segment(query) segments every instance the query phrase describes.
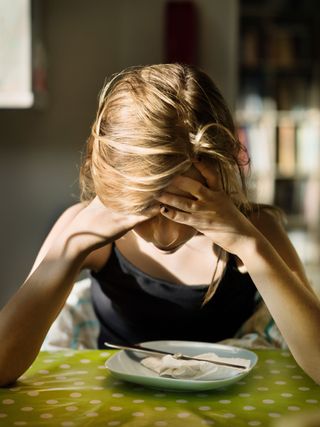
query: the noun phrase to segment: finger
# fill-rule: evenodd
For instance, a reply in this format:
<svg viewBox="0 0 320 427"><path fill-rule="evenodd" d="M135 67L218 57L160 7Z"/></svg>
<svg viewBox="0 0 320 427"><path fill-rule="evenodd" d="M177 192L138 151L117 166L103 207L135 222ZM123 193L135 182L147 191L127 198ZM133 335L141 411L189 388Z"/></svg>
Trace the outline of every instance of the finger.
<svg viewBox="0 0 320 427"><path fill-rule="evenodd" d="M181 223L184 224L189 225L191 217L191 214L186 212L178 211L169 207L165 206L164 206L160 208L160 213L167 218L175 222Z"/></svg>
<svg viewBox="0 0 320 427"><path fill-rule="evenodd" d="M211 164L205 163L207 162L195 160L193 163L194 165L206 180L207 184L209 188L214 190L218 190L222 189L222 184L221 180L220 173L218 170L218 168Z"/></svg>
<svg viewBox="0 0 320 427"><path fill-rule="evenodd" d="M195 197L195 198L201 200L206 199L211 196L210 195L210 190L206 187L200 182L189 177L181 175L176 177L172 180L172 184L178 188L190 194Z"/></svg>
<svg viewBox="0 0 320 427"><path fill-rule="evenodd" d="M163 193L156 199L159 201L163 204L170 206L181 211L189 212L193 212L198 210L197 203L196 201L186 197L172 194L165 192L167 193Z"/></svg>
<svg viewBox="0 0 320 427"><path fill-rule="evenodd" d="M141 213L135 214L123 214L123 216L122 217L129 227L132 227L149 219L155 216L160 214L160 207L161 207L159 203L156 205L146 209Z"/></svg>
<svg viewBox="0 0 320 427"><path fill-rule="evenodd" d="M195 218L193 214L176 210L166 206L163 206L160 211L162 215L174 222L186 225L195 229L196 230L198 230L199 224L199 222L197 218Z"/></svg>
<svg viewBox="0 0 320 427"><path fill-rule="evenodd" d="M155 205L148 208L142 211L142 213L138 216L143 218L143 217L147 218L147 219L155 216L159 214L160 213L160 209L161 207L160 203L156 203Z"/></svg>

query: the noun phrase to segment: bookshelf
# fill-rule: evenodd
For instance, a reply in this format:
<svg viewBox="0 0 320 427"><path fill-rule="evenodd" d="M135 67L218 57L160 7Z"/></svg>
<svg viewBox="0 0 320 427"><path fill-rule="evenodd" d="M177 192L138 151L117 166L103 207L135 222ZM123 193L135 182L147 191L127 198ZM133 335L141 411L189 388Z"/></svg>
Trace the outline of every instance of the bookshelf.
<svg viewBox="0 0 320 427"><path fill-rule="evenodd" d="M310 0L299 2L292 0L264 2L249 0L240 0L239 69L239 86L236 115L240 139L247 147L251 160L251 170L249 190L251 199L258 202L277 205L283 209L288 219L287 229L290 237L304 263L312 265L320 264L320 49L317 45L320 26L316 1Z"/></svg>

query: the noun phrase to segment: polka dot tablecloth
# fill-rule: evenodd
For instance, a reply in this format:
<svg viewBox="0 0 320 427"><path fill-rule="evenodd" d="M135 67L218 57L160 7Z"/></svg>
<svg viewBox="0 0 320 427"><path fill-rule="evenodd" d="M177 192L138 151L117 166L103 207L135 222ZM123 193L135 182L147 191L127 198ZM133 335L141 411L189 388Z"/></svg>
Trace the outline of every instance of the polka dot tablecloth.
<svg viewBox="0 0 320 427"><path fill-rule="evenodd" d="M224 389L195 393L171 392L146 388L133 384L122 382L111 376L103 364L114 351L101 351L97 350L69 351L49 352L41 352L31 368L12 386L0 389L0 426L102 426L172 427L203 426L272 426L274 422L291 414L318 410L320 406L320 387L307 377L297 365L289 353L278 350L256 350L260 361L249 375L235 384Z"/></svg>

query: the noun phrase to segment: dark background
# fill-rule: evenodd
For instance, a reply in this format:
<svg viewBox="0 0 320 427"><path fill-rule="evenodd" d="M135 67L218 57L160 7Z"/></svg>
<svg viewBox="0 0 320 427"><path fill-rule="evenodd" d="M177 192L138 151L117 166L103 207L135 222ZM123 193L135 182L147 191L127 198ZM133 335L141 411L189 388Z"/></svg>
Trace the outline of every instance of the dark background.
<svg viewBox="0 0 320 427"><path fill-rule="evenodd" d="M41 108L0 110L0 127L1 131L0 156L1 203L0 216L0 262L1 270L0 305L4 304L12 293L19 287L28 273L44 238L57 216L68 206L78 201L78 172L81 153L96 111L98 93L106 77L130 65L157 63L165 61L165 0L47 0L38 2L37 23L46 56L48 93L46 105ZM198 26L198 62L215 80L221 88L230 105L234 108L237 89L238 28L238 0L196 0Z"/></svg>

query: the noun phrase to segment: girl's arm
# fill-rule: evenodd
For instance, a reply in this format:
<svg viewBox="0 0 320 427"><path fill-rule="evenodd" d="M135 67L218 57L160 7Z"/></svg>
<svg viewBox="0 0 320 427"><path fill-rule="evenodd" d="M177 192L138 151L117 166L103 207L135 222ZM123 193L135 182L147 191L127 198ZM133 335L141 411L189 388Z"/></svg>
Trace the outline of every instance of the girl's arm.
<svg viewBox="0 0 320 427"><path fill-rule="evenodd" d="M244 264L269 310L296 361L316 382L320 384L320 336L319 332L320 322L320 303L308 282L300 261L294 249L285 232L277 220L268 214L261 214L260 219L254 220L255 228L250 236L240 244L237 250L237 254Z"/></svg>
<svg viewBox="0 0 320 427"><path fill-rule="evenodd" d="M40 348L48 330L64 304L81 269L86 260L86 252L77 247L77 238L71 238L68 245L68 227L85 206L79 203L67 209L56 222L43 244L37 256L33 266L25 282L0 312L0 338L2 344L0 348L0 387L14 381L18 377L31 365Z"/></svg>
<svg viewBox="0 0 320 427"><path fill-rule="evenodd" d="M61 309L73 286L86 255L78 251L75 242L71 241L67 247L66 243L67 239L61 238L53 244L38 266L0 312L0 338L1 342L0 357L0 387L15 381L31 364L37 355L48 330Z"/></svg>
<svg viewBox="0 0 320 427"><path fill-rule="evenodd" d="M194 199L165 193L158 200L168 206L166 210L162 209L161 214L174 221L191 226L211 238L213 242L227 251L236 255L242 262L250 275L267 306L297 363L320 385L320 336L319 332L320 324L320 302L308 283L300 261L289 239L277 220L269 214L262 214L252 218L252 222L239 211L226 193L222 190L216 173L208 166L203 163L197 167L207 181L207 186L187 177L178 177L171 183L180 189L192 195Z"/></svg>
<svg viewBox="0 0 320 427"><path fill-rule="evenodd" d="M25 282L0 312L0 387L13 382L30 366L37 355L48 330L63 306L81 269L88 264L88 258L92 257L93 252L104 251L105 260L110 250L107 245L121 236L138 223L143 221L154 215L154 211L146 212L146 215L121 215L104 207L97 197L87 206L77 205L66 211L59 219L46 240L43 247L40 251L32 271Z"/></svg>

